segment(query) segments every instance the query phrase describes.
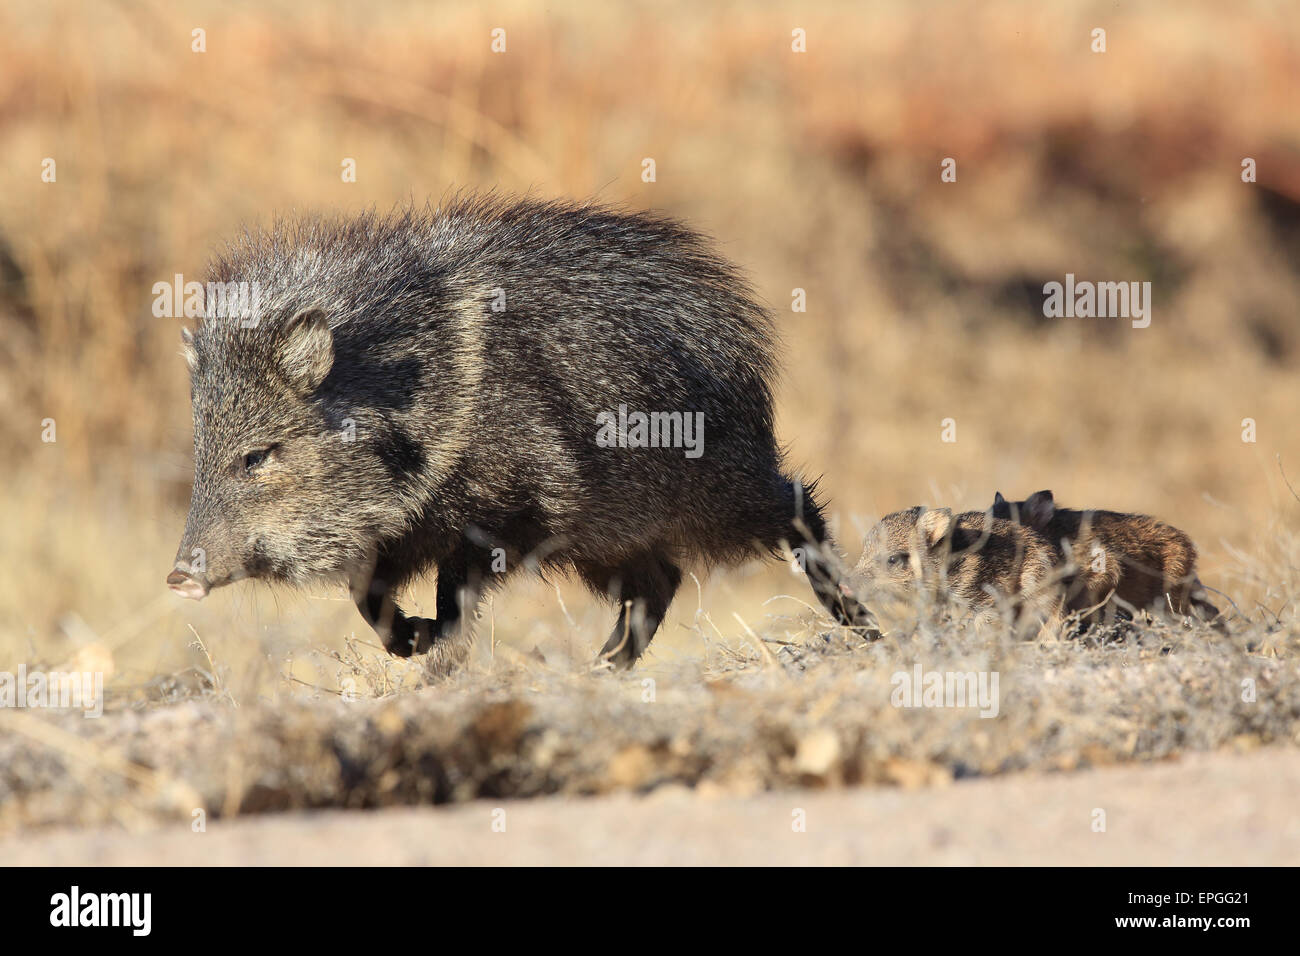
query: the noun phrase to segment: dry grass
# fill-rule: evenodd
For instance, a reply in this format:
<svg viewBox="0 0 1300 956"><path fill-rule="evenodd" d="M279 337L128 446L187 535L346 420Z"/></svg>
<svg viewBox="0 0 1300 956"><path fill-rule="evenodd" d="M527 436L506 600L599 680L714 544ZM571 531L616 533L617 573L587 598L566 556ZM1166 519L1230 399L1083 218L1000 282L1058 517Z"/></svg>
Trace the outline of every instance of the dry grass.
<svg viewBox="0 0 1300 956"><path fill-rule="evenodd" d="M291 4L54 3L0 9L0 429L0 492L10 506L0 528L0 669L89 662L108 673L116 712L99 722L4 714L6 822L150 815L159 800L221 808L462 798L498 786L516 793L602 789L620 765L691 783L796 784L799 743L820 726L835 735L840 759L823 777L844 782L879 780L891 758L948 775L1092 760L1154 757L1239 739L1295 740L1296 502L1276 463L1300 476L1300 432L1294 427L1300 274L1300 116L1294 108L1300 26L1282 5L1197 3L920 5L827 3L797 15L771 4L538 7L327 4L307 19ZM474 671L459 684L415 691L420 676L362 643L360 619L339 594L292 595L244 585L182 609L162 590L189 495L189 410L175 321L150 317L152 283L201 272L209 248L241 224L290 207L380 208L465 185L610 200L675 212L715 234L776 310L788 345L778 427L795 463L823 473L847 553L875 516L919 502L965 509L1050 486L1063 504L1150 512L1187 530L1201 547L1202 579L1235 602L1234 637L1162 634L1116 646L1012 646L996 635L901 638L799 670L791 649L762 655L749 634L806 645L819 634L804 585L778 564L718 574L683 592L644 672L660 681L659 704L639 704L640 677L591 679L585 664L613 617L573 589L522 582L498 596L482 629ZM917 658L928 667L1001 667L1006 699L1000 720L889 707L888 675ZM1064 275L1154 283L1154 319L1148 330L1109 320L1042 320L1037 290ZM498 745L475 736L485 696L517 722L526 753L516 773L493 776ZM448 775L444 789L421 793L417 769L437 765ZM1245 676L1269 690L1252 709L1236 701ZM150 783L115 772L108 753L150 770ZM809 30L809 54L789 53L791 27ZM1088 53L1089 30L1108 29L1109 53ZM508 54L489 53L491 27L507 27ZM1259 184L1239 182L1243 156L1259 160ZM958 159L958 183L938 182L942 157ZM364 702L329 700L349 676ZM193 27L207 29L208 53L189 52ZM58 183L39 181L44 156L58 160ZM658 160L658 182L640 182L642 157ZM340 182L342 158L357 159L359 182ZM794 287L808 291L807 313L788 310ZM352 760L374 749L381 763L360 774ZM58 442L39 441L44 418L57 421ZM1241 441L1242 418L1257 421L1258 442ZM958 441L940 441L940 421L952 417Z"/></svg>
<svg viewBox="0 0 1300 956"><path fill-rule="evenodd" d="M769 635L740 645L713 640L695 658L650 665L628 676L594 672L585 660L499 652L448 682L427 686L416 665L381 662L355 647L311 660L319 684L287 677L273 696L242 699L230 694L219 667L188 688L140 688L118 693L103 719L11 713L0 751L0 831L43 824L151 825L187 820L200 808L213 818L294 809L361 808L556 794L573 796L684 785L703 793L750 794L774 789L863 785L936 786L967 777L1173 758L1186 751L1300 744L1300 686L1294 662L1300 635L1292 626L1224 637L1206 628L1187 629L1155 623L1118 641L1012 642L1004 630L978 631L951 623L900 630L870 647L806 621L785 621L761 628ZM895 674L934 671L999 675L995 717L982 717L977 707L897 707Z"/></svg>

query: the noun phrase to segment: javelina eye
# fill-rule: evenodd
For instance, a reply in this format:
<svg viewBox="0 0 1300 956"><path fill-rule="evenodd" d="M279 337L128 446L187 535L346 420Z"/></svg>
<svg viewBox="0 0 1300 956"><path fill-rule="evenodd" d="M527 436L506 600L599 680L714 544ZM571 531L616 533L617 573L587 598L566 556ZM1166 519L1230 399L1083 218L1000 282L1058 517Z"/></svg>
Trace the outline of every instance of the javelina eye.
<svg viewBox="0 0 1300 956"><path fill-rule="evenodd" d="M252 450L243 455L240 463L245 474L252 474L271 459L278 446L270 446L265 448Z"/></svg>
<svg viewBox="0 0 1300 956"><path fill-rule="evenodd" d="M887 562L890 567L898 567L908 562L908 554L905 552L901 552L890 555Z"/></svg>

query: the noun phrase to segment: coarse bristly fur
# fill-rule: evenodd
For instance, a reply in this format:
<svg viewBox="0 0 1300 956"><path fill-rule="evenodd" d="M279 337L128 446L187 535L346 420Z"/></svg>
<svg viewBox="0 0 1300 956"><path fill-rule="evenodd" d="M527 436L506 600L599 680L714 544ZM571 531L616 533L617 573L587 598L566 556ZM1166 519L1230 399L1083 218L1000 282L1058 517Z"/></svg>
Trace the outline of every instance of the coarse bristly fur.
<svg viewBox="0 0 1300 956"><path fill-rule="evenodd" d="M602 654L629 667L645 649L679 586L684 563L729 563L788 544L803 551L810 584L839 622L869 629L867 612L840 585L836 558L811 484L787 472L773 434L772 393L777 347L772 321L742 278L699 234L665 216L556 202L460 195L438 207L343 218L304 216L245 233L215 258L208 281L258 283L261 318L252 329L230 318L206 317L188 341L195 432L195 479L190 513L169 584L191 598L246 575L295 583L340 577L349 582L358 607L394 655L431 651L434 668L445 671L468 653L468 622L485 589L526 563L575 571L593 591L619 602L621 616ZM601 447L596 440L600 414L617 414L621 405L632 411L703 413L704 454L688 459L680 447ZM433 567L437 569L436 621L406 616L393 601L394 592Z"/></svg>
<svg viewBox="0 0 1300 956"><path fill-rule="evenodd" d="M954 515L950 509L929 509L919 506L885 516L866 535L863 552L851 578L864 592L901 595L922 594L932 599L946 594L969 609L988 615L1001 603L1010 606L1015 631L1053 638L1058 635L1060 597L1055 585L1053 551L1046 540L1031 529L975 511Z"/></svg>
<svg viewBox="0 0 1300 956"><path fill-rule="evenodd" d="M1042 490L1021 501L1009 501L997 492L991 510L992 516L1020 523L1043 534L1056 550L1065 571L1066 611L1083 613L1084 626L1114 619L1118 610L1128 615L1136 611L1172 611L1177 615L1196 614L1224 629L1219 610L1208 599L1196 572L1196 548L1187 533L1148 516L1100 510L1076 510L1058 507L1050 490Z"/></svg>

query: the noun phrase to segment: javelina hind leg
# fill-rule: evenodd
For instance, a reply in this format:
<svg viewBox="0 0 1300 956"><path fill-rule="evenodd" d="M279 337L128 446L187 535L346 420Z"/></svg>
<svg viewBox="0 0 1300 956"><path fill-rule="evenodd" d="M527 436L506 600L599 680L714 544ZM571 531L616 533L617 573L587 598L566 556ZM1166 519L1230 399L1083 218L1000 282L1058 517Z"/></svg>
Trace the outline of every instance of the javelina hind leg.
<svg viewBox="0 0 1300 956"><path fill-rule="evenodd" d="M682 573L670 560L655 554L647 554L612 571L579 566L579 571L591 587L617 599L621 609L616 624L599 655L620 669L630 668L643 653L660 625L681 581Z"/></svg>
<svg viewBox="0 0 1300 956"><path fill-rule="evenodd" d="M361 615L372 628L390 654L401 657L408 657L415 653L422 653L429 648L435 622L422 618L407 616L394 602L393 593L402 581L402 574L381 558L369 576L362 576L351 583L352 596Z"/></svg>
<svg viewBox="0 0 1300 956"><path fill-rule="evenodd" d="M792 548L802 551L802 564L811 587L821 603L840 624L858 629L867 640L875 640L881 636L869 611L858 601L844 581L841 565L826 527L820 506L814 500L810 490L792 482L787 481L780 507L776 534L763 544L774 549L784 540Z"/></svg>

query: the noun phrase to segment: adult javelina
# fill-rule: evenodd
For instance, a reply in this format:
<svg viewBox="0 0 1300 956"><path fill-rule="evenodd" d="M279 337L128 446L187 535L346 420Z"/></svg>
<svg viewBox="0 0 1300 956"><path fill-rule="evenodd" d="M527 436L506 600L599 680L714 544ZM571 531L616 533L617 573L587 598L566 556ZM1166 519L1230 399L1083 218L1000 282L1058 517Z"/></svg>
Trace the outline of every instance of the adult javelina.
<svg viewBox="0 0 1300 956"><path fill-rule="evenodd" d="M786 473L773 433L774 332L742 277L690 229L663 216L557 203L461 197L438 209L340 219L304 218L240 237L215 260L209 281L258 283L261 319L253 329L236 320L206 317L185 344L192 380L196 473L190 512L169 586L189 598L247 575L296 583L323 578L346 579L360 611L395 656L430 651L434 670L444 671L468 655L468 623L483 591L531 557L543 567L573 569L594 592L614 598L623 610L602 653L624 668L642 655L680 584L684 562L727 563L787 543L804 551L810 583L840 623L867 625L867 612L839 586L838 565L811 485ZM609 447L597 441L601 413L617 415L621 405L632 411L703 413L703 455L672 447ZM394 604L394 591L436 566L436 621L408 616Z"/></svg>

